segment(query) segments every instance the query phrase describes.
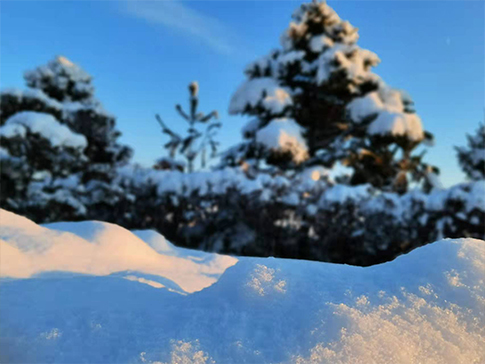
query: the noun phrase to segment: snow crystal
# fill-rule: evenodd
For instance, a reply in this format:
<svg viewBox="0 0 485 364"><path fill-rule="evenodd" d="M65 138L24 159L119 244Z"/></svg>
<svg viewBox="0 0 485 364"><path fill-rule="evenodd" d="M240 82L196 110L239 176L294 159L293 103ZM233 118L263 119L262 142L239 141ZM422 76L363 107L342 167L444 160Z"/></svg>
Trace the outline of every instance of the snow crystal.
<svg viewBox="0 0 485 364"><path fill-rule="evenodd" d="M40 334L40 337L45 339L48 340L55 340L61 337L62 336L62 332L57 328L53 328L50 332L44 332Z"/></svg>
<svg viewBox="0 0 485 364"><path fill-rule="evenodd" d="M254 270L250 275L250 278L246 285L257 293L258 295L263 296L270 294L274 292L282 294L286 292L286 282L283 280L278 280L276 277L278 271L261 264L257 264Z"/></svg>
<svg viewBox="0 0 485 364"><path fill-rule="evenodd" d="M49 140L52 146L57 147L62 146L83 149L87 146L86 138L82 135L74 133L66 126L59 123L52 115L43 113L25 111L15 114L6 120L4 126L0 127L0 134L4 136L13 136L12 133L19 136L25 136L25 129L28 129L32 133L36 133Z"/></svg>
<svg viewBox="0 0 485 364"><path fill-rule="evenodd" d="M209 354L201 350L199 340L192 341L188 341L178 340L179 341L172 340L171 344L172 346L170 356L170 360L167 364L215 364L215 361L211 358ZM157 362L152 362L152 364L166 364L161 362L155 361Z"/></svg>

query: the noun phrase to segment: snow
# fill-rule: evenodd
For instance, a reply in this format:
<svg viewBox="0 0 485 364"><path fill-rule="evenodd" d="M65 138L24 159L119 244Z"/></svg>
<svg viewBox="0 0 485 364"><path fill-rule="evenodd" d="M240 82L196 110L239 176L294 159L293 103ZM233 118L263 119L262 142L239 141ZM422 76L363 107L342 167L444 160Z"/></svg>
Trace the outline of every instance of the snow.
<svg viewBox="0 0 485 364"><path fill-rule="evenodd" d="M186 363L377 363L484 363L485 357L485 241L470 239L443 240L417 249L390 262L366 268L315 262L268 258L238 258L195 252L192 259L177 257L192 255L188 250L181 252L154 232L136 232L141 239L121 227L99 222L63 223L41 226L21 217L2 210L1 215L0 315L2 334L0 338L0 355L2 362L17 363L73 362ZM201 284L209 276L213 279L198 286L198 290L184 290L184 273ZM208 266L217 261L218 270ZM80 271L81 264L90 269Z"/></svg>
<svg viewBox="0 0 485 364"><path fill-rule="evenodd" d="M348 108L350 116L355 122L359 122L368 117L376 114L384 108L384 104L379 96L378 92L371 92L364 96L356 98L349 103Z"/></svg>
<svg viewBox="0 0 485 364"><path fill-rule="evenodd" d="M309 47L313 53L318 53L322 52L325 48L325 47L329 48L333 46L334 44L333 40L325 35L323 33L322 35L314 36L310 39L309 43Z"/></svg>
<svg viewBox="0 0 485 364"><path fill-rule="evenodd" d="M45 93L38 89L30 89L22 90L15 88L2 89L1 94L3 96L11 96L16 98L18 103L20 103L25 100L25 101L32 100L38 100L50 107L54 109L59 110L62 108L62 104L46 95Z"/></svg>
<svg viewBox="0 0 485 364"><path fill-rule="evenodd" d="M54 223L41 227L26 219L1 209L2 232L1 274L8 277L27 278L47 271L66 271L85 274L108 275L113 273L132 270L147 274L163 276L171 280L187 292L197 291L213 283L217 275L236 262L234 258L212 254L210 261L203 264L187 258L161 255L135 235L116 225L98 222Z"/></svg>
<svg viewBox="0 0 485 364"><path fill-rule="evenodd" d="M77 91L82 91L88 95L92 95L94 93L94 89L91 83L91 76L78 66L63 56L57 56L54 60L50 61L46 66L42 66L30 71L25 72L24 78L29 82L29 86L34 88L41 89L47 84L53 84L58 88L62 90L67 90L71 83L76 85Z"/></svg>
<svg viewBox="0 0 485 364"><path fill-rule="evenodd" d="M377 117L370 125L368 129L369 133L373 135L384 135L405 136L414 141L421 141L424 137L424 132L422 126L421 119L416 114L402 113L393 113L386 111L384 111L379 113Z"/></svg>
<svg viewBox="0 0 485 364"><path fill-rule="evenodd" d="M251 135L255 133L260 125L260 120L257 118L253 119L252 119L245 124L241 130L241 132L244 136L247 135Z"/></svg>
<svg viewBox="0 0 485 364"><path fill-rule="evenodd" d="M367 185L363 185L352 187L341 185L336 185L329 188L325 191L319 203L323 206L329 203L344 203L348 201L358 202L362 200L368 199L371 195L371 186L366 184Z"/></svg>
<svg viewBox="0 0 485 364"><path fill-rule="evenodd" d="M12 158L12 157L7 149L6 149L2 147L0 147L0 159L8 159ZM1 132L0 135L2 135Z"/></svg>
<svg viewBox="0 0 485 364"><path fill-rule="evenodd" d="M357 88L355 86L367 81L376 81L380 78L371 72L369 68L379 64L380 60L376 54L370 51L361 48L354 44L349 45L347 44L338 43L322 53L316 61L317 72L316 79L317 84L322 85L329 81L334 73L344 71L347 79L352 82L349 85L349 92L356 92Z"/></svg>
<svg viewBox="0 0 485 364"><path fill-rule="evenodd" d="M305 55L305 51L291 51L280 55L277 59L278 66L279 65L281 65L286 66L292 63L294 63L303 59Z"/></svg>
<svg viewBox="0 0 485 364"><path fill-rule="evenodd" d="M0 135L7 137L19 136L24 137L27 129L32 133L36 133L49 140L52 146L57 147L69 147L83 149L87 147L87 139L82 135L74 133L66 126L59 123L52 115L43 113L36 112L24 111L11 116L0 129Z"/></svg>
<svg viewBox="0 0 485 364"><path fill-rule="evenodd" d="M265 188L269 188L272 194L283 187L287 187L292 183L287 178L279 176L274 178L266 174L258 174L255 179L248 178L241 168L229 168L213 171L196 172L191 174L182 173L177 171L159 171L151 169L128 165L119 169L118 182L120 185L124 185L126 179L126 183L133 184L133 188L151 188L155 185L158 196L163 196L169 194L174 194L179 197L188 197L195 193L200 196L210 195L223 195L230 189L235 188L243 195L261 191Z"/></svg>
<svg viewBox="0 0 485 364"><path fill-rule="evenodd" d="M426 178L426 179L432 188L443 189L443 185L439 177L439 175L431 171L432 172L427 172L425 176Z"/></svg>
<svg viewBox="0 0 485 364"><path fill-rule="evenodd" d="M280 39L284 50L289 53L295 53L294 49L301 47L299 42L303 40L308 42L308 49L313 53L319 56L317 60L311 64L306 71L311 74L316 71L315 81L319 85L329 82L334 74L344 72L348 82L349 91L353 93L358 92L358 85L368 81L376 81L380 78L371 72L370 68L379 64L380 60L376 54L368 50L360 48L355 44L359 38L358 29L354 27L347 21L342 21L333 9L326 4L304 4L294 13L293 17L296 21L291 23ZM322 33L316 35L314 31L322 27Z"/></svg>
<svg viewBox="0 0 485 364"><path fill-rule="evenodd" d="M12 123L8 124L4 124L1 128L0 126L0 136L2 136L6 138L12 138L17 137L24 138L26 134L26 129L23 125Z"/></svg>
<svg viewBox="0 0 485 364"><path fill-rule="evenodd" d="M415 203L424 207L424 213L428 212L432 213L446 210L446 205L454 201L461 201L463 206L462 211L468 214L475 209L481 212L485 212L485 180L480 180L456 185L446 189L440 188L439 183L435 183L434 188L429 194L414 189L403 195L395 193L383 193L373 188L369 185L353 186L338 184L333 184L326 169L319 167L307 167L292 177L276 176L260 173L250 179L244 172L244 168L227 168L214 171L196 172L191 174L187 174L176 171L163 171L129 165L119 169L116 185L123 189L125 185L135 189L148 190L156 189L158 197L168 197L172 199L187 198L193 195L204 196L219 196L227 194L229 190L236 189L242 195L249 195L262 201L277 200L284 203L291 202L292 206L308 204L307 197L315 196L319 197L317 209L333 208L334 204L343 204L349 202L360 206L365 211L384 212L392 215L398 220L411 218L410 214ZM311 207L312 214L316 213L315 208Z"/></svg>
<svg viewBox="0 0 485 364"><path fill-rule="evenodd" d="M393 89L381 83L378 91L371 92L362 97L355 98L347 107L349 114L353 121L358 123L369 117L375 117L368 128L369 133L373 135L384 135L405 136L413 141L421 141L424 137L424 133L421 120L417 114L406 112L404 102L408 97L401 91Z"/></svg>
<svg viewBox="0 0 485 364"><path fill-rule="evenodd" d="M278 82L271 78L264 77L260 78L257 78L246 81L238 88L232 97L230 102L229 109L229 114L235 114L244 112L247 106L255 107L259 104L267 110L277 114L282 112L285 107L292 105L292 100L288 90L285 89L278 86Z"/></svg>
<svg viewBox="0 0 485 364"><path fill-rule="evenodd" d="M464 203L465 211L468 213L475 209L485 212L485 180L477 180L479 181L474 181L467 184L460 184L447 189L436 189L432 191L427 199L427 207L429 210L436 211L445 210L445 201L454 200L461 201Z"/></svg>
<svg viewBox="0 0 485 364"><path fill-rule="evenodd" d="M269 124L257 131L256 136L256 141L271 150L281 152L291 152L292 160L296 163L300 163L308 158L308 148L305 140L303 136L304 129L296 123L293 119L287 118L281 118L277 119L273 119Z"/></svg>
<svg viewBox="0 0 485 364"><path fill-rule="evenodd" d="M329 173L329 170L321 166L311 166L313 167L308 167L298 174L298 178L302 180L302 181L315 182L320 180L321 178L328 177Z"/></svg>
<svg viewBox="0 0 485 364"><path fill-rule="evenodd" d="M71 118L75 113L82 111L90 111L97 114L104 116L108 118L114 118L114 115L105 110L102 104L96 99L91 98L80 102L64 101L62 104L63 117L67 119Z"/></svg>
<svg viewBox="0 0 485 364"><path fill-rule="evenodd" d="M467 212L471 212L472 210L477 209L481 211L485 211L485 180L480 180L471 183L470 193L464 197L465 203L465 208Z"/></svg>
<svg viewBox="0 0 485 364"><path fill-rule="evenodd" d="M47 210L52 202L56 202L62 205L70 206L77 215L82 216L87 213L87 209L83 202L80 200L82 193L86 192L86 188L80 181L80 175L72 175L66 178L54 178L48 173L42 171L42 175L39 179L39 181L32 181L28 188L27 195L28 202ZM54 192L46 192L53 188L55 188Z"/></svg>
<svg viewBox="0 0 485 364"><path fill-rule="evenodd" d="M394 193L382 193L373 196L372 191L370 191L367 197L362 193L360 201L356 199L356 202L361 202L364 209L376 212L381 211L394 216L398 221L405 218L410 219L413 215L413 204L423 205L424 213L420 216L425 224L428 213L443 212L447 211L447 205L456 201L462 202L463 207L460 214L471 215L475 210L482 213L485 212L485 180L480 180L467 183L459 184L446 189L435 187L428 195L418 190L412 190L402 196ZM484 222L476 221L469 221L473 224L480 226ZM453 212L455 217L459 216L457 212ZM325 203L326 199L322 199L321 203ZM358 186L347 188L360 188Z"/></svg>
<svg viewBox="0 0 485 364"><path fill-rule="evenodd" d="M271 75L274 75L275 67L275 62L271 55L267 55L259 58L256 60L250 63L245 67L244 72L246 74L250 77L253 73L257 73L261 74L267 72L265 71L269 71Z"/></svg>
<svg viewBox="0 0 485 364"><path fill-rule="evenodd" d="M478 165L483 162L485 161L485 148L481 148L483 149L476 149L472 150L470 154L471 160L474 165Z"/></svg>

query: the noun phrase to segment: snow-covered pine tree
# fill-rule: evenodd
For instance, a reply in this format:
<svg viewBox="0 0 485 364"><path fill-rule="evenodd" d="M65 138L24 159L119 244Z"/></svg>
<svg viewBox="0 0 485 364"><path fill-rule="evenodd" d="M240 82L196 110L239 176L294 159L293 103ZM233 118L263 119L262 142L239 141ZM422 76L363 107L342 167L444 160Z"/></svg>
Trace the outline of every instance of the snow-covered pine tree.
<svg viewBox="0 0 485 364"><path fill-rule="evenodd" d="M51 168L45 168L46 178L42 183L38 181L28 187L32 191L36 191L37 200L47 200L54 195L45 192L48 186L57 186L56 194L60 195L60 191L70 189L75 192L64 199L80 206L89 206L91 210L96 210L98 219L103 217L103 210L107 215L123 193L111 183L115 176L117 167L127 162L133 153L130 148L116 142L121 133L115 128L115 118L104 110L100 102L95 98L92 77L78 66L61 55L48 63L24 74L28 89L24 91L8 89L1 92L1 102L0 123L6 127L17 114L24 112L39 112L43 114L30 113L30 120L36 119L36 115L50 120L49 127L45 126L45 134L56 123L61 125L52 128L81 136L86 143L83 149L83 156L72 163L79 173L70 172L69 180L59 181L61 175L52 173L52 169L59 168L57 159L51 161ZM26 149L20 146L23 141L18 136L9 142L10 147L18 151L11 156L27 159L32 157L25 154ZM65 218L77 218L68 214ZM36 201L30 200L31 205ZM20 144L15 146L15 141ZM81 167L76 167L81 162ZM50 119L45 115L50 115Z"/></svg>
<svg viewBox="0 0 485 364"><path fill-rule="evenodd" d="M474 135L467 135L467 139L468 145L465 147L456 147L457 154L460 166L470 180L476 180L485 179L485 124L480 124Z"/></svg>
<svg viewBox="0 0 485 364"><path fill-rule="evenodd" d="M0 168L1 190L0 203L2 207L21 213L28 216L48 220L59 216L72 217L85 213L85 209L77 199L72 195L72 191L65 190L62 185L71 175L80 172L87 160L84 154L87 144L86 138L82 135L73 132L50 114L30 111L21 111L8 118L0 128Z"/></svg>
<svg viewBox="0 0 485 364"><path fill-rule="evenodd" d="M232 97L229 108L229 113L249 115L253 117L243 129L244 142L230 149L224 156L223 165L240 164L242 160L253 164L261 159L287 170L308 165L323 165L330 167L339 161L355 169L350 183L357 184L369 182L378 187L387 187L402 190L407 186L407 172L413 172L415 177L419 177L427 166L422 166L421 156L412 157L411 152L420 142L431 139L431 134L423 131L420 119L412 108L412 101L406 93L389 87L372 70L380 61L375 53L357 46L358 30L348 22L342 20L325 2L304 3L293 13L293 20L281 36L281 48L250 64L245 70L247 79L237 90Z"/></svg>
<svg viewBox="0 0 485 364"><path fill-rule="evenodd" d="M207 149L210 148L209 158L215 157L219 143L215 139L217 131L221 126L221 123L217 121L218 117L217 111L213 111L207 115L198 111L199 99L199 84L195 81L189 84L189 111L184 111L180 104L176 104L175 108L179 114L188 124L187 134L183 136L179 134L166 125L157 113L156 119L162 129L162 133L168 135L170 139L164 146L168 153L168 156L158 159L154 167L155 169L164 170L177 170L184 171L186 166L189 173L194 172L194 162L200 156L200 167L205 168L207 161ZM198 125L203 124L207 125L203 130L199 130ZM176 158L181 156L185 161Z"/></svg>

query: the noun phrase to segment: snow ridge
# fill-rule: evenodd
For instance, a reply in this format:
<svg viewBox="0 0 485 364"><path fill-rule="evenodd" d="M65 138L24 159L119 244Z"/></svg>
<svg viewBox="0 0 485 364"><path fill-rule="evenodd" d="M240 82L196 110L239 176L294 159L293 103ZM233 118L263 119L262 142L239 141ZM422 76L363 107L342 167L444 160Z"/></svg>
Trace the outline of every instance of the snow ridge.
<svg viewBox="0 0 485 364"><path fill-rule="evenodd" d="M155 232L139 231L135 235L117 226L99 222L63 223L39 226L27 219L2 210L0 214L1 273L0 288L0 316L3 334L0 338L0 360L12 363L119 362L142 363L332 363L347 364L359 362L386 363L450 363L484 363L485 356L485 241L471 239L443 240L418 249L391 262L366 268L324 263L270 258L233 258L176 248ZM202 276L212 278L211 286L189 295L189 280L197 280L202 288Z"/></svg>

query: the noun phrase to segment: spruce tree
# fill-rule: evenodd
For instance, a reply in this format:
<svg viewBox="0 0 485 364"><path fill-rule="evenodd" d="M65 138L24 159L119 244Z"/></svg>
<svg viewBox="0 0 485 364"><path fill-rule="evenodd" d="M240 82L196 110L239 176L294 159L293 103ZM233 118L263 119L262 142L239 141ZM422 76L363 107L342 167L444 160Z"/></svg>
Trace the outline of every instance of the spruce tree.
<svg viewBox="0 0 485 364"><path fill-rule="evenodd" d="M462 169L470 180L478 180L485 179L485 124L480 124L474 135L467 135L467 140L468 144L467 147L456 147L459 163Z"/></svg>
<svg viewBox="0 0 485 364"><path fill-rule="evenodd" d="M66 126L61 124L51 114L27 111L21 111L8 118L0 128L0 167L1 191L0 202L3 207L28 216L36 216L41 204L44 210L44 219L54 215L51 210L57 208L73 214L86 212L84 208L79 208L80 202L74 202L75 198L65 191L60 191L59 181L65 181L70 175L80 172L87 160L84 154L87 144L86 138L82 135L73 132Z"/></svg>
<svg viewBox="0 0 485 364"><path fill-rule="evenodd" d="M407 188L408 172L415 178L421 178L428 167L423 165L420 156L411 156L412 150L423 141L431 141L431 135L423 130L420 119L414 112L412 100L406 93L389 87L372 70L380 61L376 54L357 45L358 36L357 29L348 22L343 20L324 2L303 3L293 14L293 20L281 36L281 48L250 64L245 70L247 79L232 96L229 113L249 115L253 118L243 130L244 142L228 150L222 164L239 164L243 160L253 164L260 159L286 170L311 165L321 165L332 167L338 161L354 169L354 173L350 180L352 184L371 183L375 186L403 191Z"/></svg>
<svg viewBox="0 0 485 364"><path fill-rule="evenodd" d="M189 84L189 107L188 112L183 110L180 104L176 104L175 108L184 121L188 124L187 134L183 136L174 131L166 125L157 113L156 119L162 129L162 133L168 135L170 139L164 146L168 153L168 156L160 158L154 166L155 169L184 171L186 166L189 173L194 171L196 158L200 157L200 167L205 169L207 161L207 149L210 148L209 158L215 157L219 143L215 139L217 131L221 126L221 123L217 121L218 117L217 111L213 111L207 115L198 111L199 99L199 84L195 81ZM204 129L198 128L199 124L206 124ZM180 158L186 159L184 162Z"/></svg>
<svg viewBox="0 0 485 364"><path fill-rule="evenodd" d="M116 202L122 197L122 191L112 184L118 167L128 162L133 152L129 147L119 144L117 140L121 133L115 128L115 117L105 111L100 101L95 98L91 76L78 66L60 55L48 63L33 70L25 72L24 76L28 89L24 91L8 89L1 92L0 124L6 127L22 112L30 112L30 120L42 118L51 120L46 130L55 129L81 136L86 142L81 155L75 150L77 157L70 162L72 167L68 173L53 173L57 169L61 169L59 159L51 156L50 164L43 164L45 179L42 183L36 181L27 176L25 190L35 190L40 199L46 199L54 194L46 190L48 186L58 186L57 196L62 188L76 191L66 199L80 206L89 206L89 210L95 210L98 218L108 215ZM41 154L40 147L31 143L31 139L39 136L26 127L25 138L19 134L7 142L8 152L16 158L20 158L31 163L33 158L40 157L28 153L28 148L21 146L25 144L31 144L31 149ZM51 219L64 218L68 219L77 217L59 211L59 215ZM25 203L25 192L18 202ZM59 179L69 176L69 180L63 182ZM7 194L6 198L13 199ZM77 211L84 211L81 207Z"/></svg>

